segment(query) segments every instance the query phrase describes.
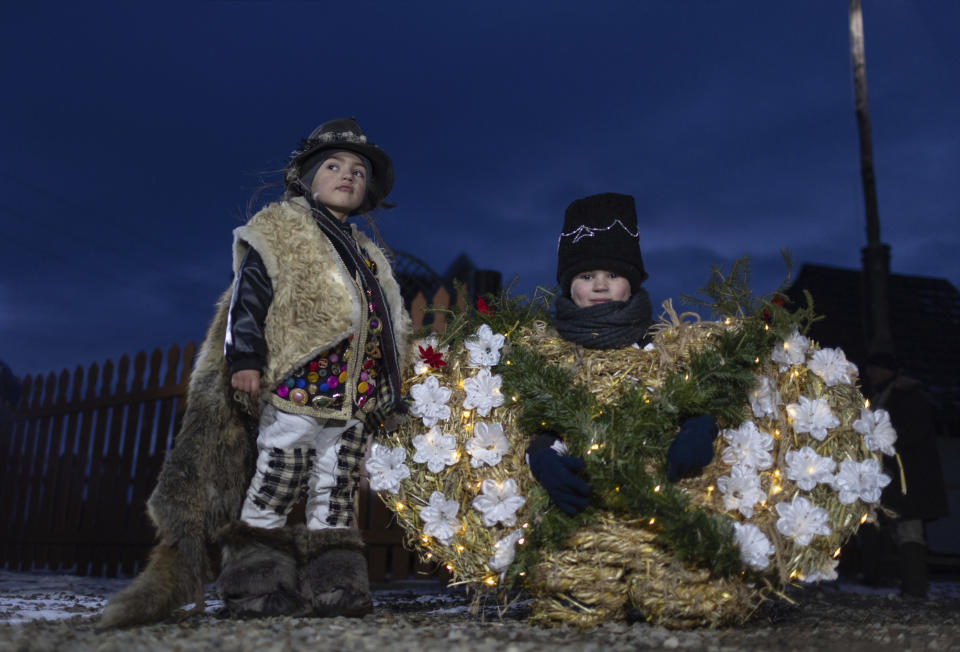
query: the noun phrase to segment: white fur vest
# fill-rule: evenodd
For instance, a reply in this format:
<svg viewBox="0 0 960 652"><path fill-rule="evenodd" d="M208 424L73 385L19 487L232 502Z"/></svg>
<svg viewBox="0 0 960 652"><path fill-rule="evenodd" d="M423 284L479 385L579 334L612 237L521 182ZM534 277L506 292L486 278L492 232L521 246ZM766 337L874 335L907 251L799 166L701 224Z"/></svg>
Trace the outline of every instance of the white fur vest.
<svg viewBox="0 0 960 652"><path fill-rule="evenodd" d="M263 398L289 410L290 403L276 396L272 390L296 369L313 359L321 352L359 332L365 306L361 301L362 292L359 280L350 276L332 244L317 225L306 202L298 198L269 204L252 217L246 225L234 231L234 271L238 269L248 247L253 247L261 256L273 286L273 296L264 329L268 352L261 381ZM407 357L407 341L412 325L388 261L380 249L365 235L353 227L354 238L376 264L377 278L384 292L395 328L399 359L402 365ZM342 418L347 415L309 408L310 412L324 418Z"/></svg>

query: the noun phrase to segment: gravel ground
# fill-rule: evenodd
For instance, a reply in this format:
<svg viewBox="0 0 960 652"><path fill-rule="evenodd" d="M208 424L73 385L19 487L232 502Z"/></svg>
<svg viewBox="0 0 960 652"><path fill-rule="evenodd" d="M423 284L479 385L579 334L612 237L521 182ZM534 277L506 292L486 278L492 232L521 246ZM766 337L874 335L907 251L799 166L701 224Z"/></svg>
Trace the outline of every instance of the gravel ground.
<svg viewBox="0 0 960 652"><path fill-rule="evenodd" d="M272 618L238 621L221 617L222 605L212 600L205 614L177 624L163 624L120 631L96 632L96 616L106 597L124 584L124 580L95 580L62 576L0 573L0 650L86 650L130 652L144 650L238 650L264 652L287 650L418 650L523 652L544 649L613 651L655 649L701 650L870 650L960 650L960 600L956 583L933 585L930 600L902 600L891 590L872 590L835 584L790 592L795 603L768 602L750 623L736 629L672 631L642 623L614 623L583 632L566 628L545 629L528 624L529 604L520 600L503 615L491 606L474 615L468 612L466 594L429 581L375 589L375 613L363 619L308 619Z"/></svg>

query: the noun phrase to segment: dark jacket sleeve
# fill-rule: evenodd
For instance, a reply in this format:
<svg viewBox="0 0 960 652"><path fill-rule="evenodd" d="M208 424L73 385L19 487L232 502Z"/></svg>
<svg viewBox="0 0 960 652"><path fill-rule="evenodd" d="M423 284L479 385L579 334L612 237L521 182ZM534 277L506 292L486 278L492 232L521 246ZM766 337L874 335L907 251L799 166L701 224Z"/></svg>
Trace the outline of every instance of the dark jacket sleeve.
<svg viewBox="0 0 960 652"><path fill-rule="evenodd" d="M267 350L264 332L265 319L273 296L272 284L262 259L255 249L249 248L236 274L231 302L229 308L224 350L231 374L241 370L254 369L261 371L267 355Z"/></svg>

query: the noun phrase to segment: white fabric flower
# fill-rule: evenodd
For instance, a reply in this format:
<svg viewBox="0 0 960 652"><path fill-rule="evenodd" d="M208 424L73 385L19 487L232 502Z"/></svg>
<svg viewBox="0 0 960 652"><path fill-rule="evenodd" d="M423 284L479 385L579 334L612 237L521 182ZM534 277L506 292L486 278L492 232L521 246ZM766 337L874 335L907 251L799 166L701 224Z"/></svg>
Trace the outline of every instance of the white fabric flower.
<svg viewBox="0 0 960 652"><path fill-rule="evenodd" d="M370 488L375 491L386 491L396 494L400 488L401 481L410 477L410 470L404 463L407 452L402 446L393 448L376 443L371 447L371 454L365 465L366 469L370 476Z"/></svg>
<svg viewBox="0 0 960 652"><path fill-rule="evenodd" d="M463 385L466 395L463 404L464 409L477 409L477 413L481 416L487 416L492 408L498 407L504 403L504 397L500 390L503 378L499 375L491 375L489 369L483 368L473 377L464 380Z"/></svg>
<svg viewBox="0 0 960 652"><path fill-rule="evenodd" d="M508 527L514 525L516 518L516 512L525 502L525 498L517 494L517 482L511 478L501 482L489 479L483 481L481 487L481 494L474 498L472 506L482 514L482 523L489 528L499 522Z"/></svg>
<svg viewBox="0 0 960 652"><path fill-rule="evenodd" d="M785 460L787 467L786 477L795 482L799 488L805 491L810 491L819 483L828 483L832 481L836 463L832 458L821 456L812 448L804 445L799 451L793 450L786 453Z"/></svg>
<svg viewBox="0 0 960 652"><path fill-rule="evenodd" d="M435 425L439 420L446 420L450 418L450 407L446 404L451 396L451 389L440 386L438 379L430 375L424 382L411 387L410 393L414 400L414 404L410 409L411 413L421 418L424 425L428 427Z"/></svg>
<svg viewBox="0 0 960 652"><path fill-rule="evenodd" d="M826 510L813 504L807 499L797 494L790 503L784 502L776 504L776 509L780 517L776 524L778 531L785 536L794 538L799 545L807 546L814 535L829 535L831 530L828 524L828 514Z"/></svg>
<svg viewBox="0 0 960 652"><path fill-rule="evenodd" d="M823 379L827 386L834 386L840 383L851 383L853 375L857 373L857 367L846 359L844 352L840 349L825 348L815 352L808 363L807 368Z"/></svg>
<svg viewBox="0 0 960 652"><path fill-rule="evenodd" d="M494 423L478 422L474 429L474 436L466 444L466 449L471 458L471 466L476 468L486 464L490 466L496 466L509 450L509 442L500 423Z"/></svg>
<svg viewBox="0 0 960 652"><path fill-rule="evenodd" d="M753 514L753 509L756 504L764 499L765 495L761 488L761 479L752 467L737 465L732 467L730 475L717 478L717 486L722 495L725 509L739 511L745 518L751 518Z"/></svg>
<svg viewBox="0 0 960 652"><path fill-rule="evenodd" d="M723 437L731 444L722 451L721 456L724 462L730 465L741 465L763 470L770 467L773 461L770 452L773 446L773 437L768 433L759 431L753 421L746 421L735 429L725 429L722 433Z"/></svg>
<svg viewBox="0 0 960 652"><path fill-rule="evenodd" d="M734 541L740 551L741 560L752 569L763 570L769 565L769 556L775 552L773 545L762 531L756 525L749 523L743 524L734 521Z"/></svg>
<svg viewBox="0 0 960 652"><path fill-rule="evenodd" d="M880 500L882 489L890 483L891 478L882 472L881 464L871 457L861 462L850 460L843 461L833 483L833 487L838 493L839 501L843 504L850 504L858 499L866 503L875 503Z"/></svg>
<svg viewBox="0 0 960 652"><path fill-rule="evenodd" d="M412 441L416 451L412 460L419 463L426 463L429 470L433 473L439 473L447 466L455 464L458 458L456 449L457 444L455 435L441 432L438 426L432 426L428 432L414 437Z"/></svg>
<svg viewBox="0 0 960 652"><path fill-rule="evenodd" d="M488 563L490 569L496 572L503 572L511 565L515 557L515 545L523 536L523 529L518 529L497 541L494 545L494 554L490 559Z"/></svg>
<svg viewBox="0 0 960 652"><path fill-rule="evenodd" d="M838 577L837 570L839 559L833 558L828 558L820 567L811 569L804 573L801 578L804 583L811 583L825 581L835 581Z"/></svg>
<svg viewBox="0 0 960 652"><path fill-rule="evenodd" d="M767 416L778 417L778 406L782 404L782 400L776 384L767 376L761 376L757 385L749 395L749 400L754 416L760 418Z"/></svg>
<svg viewBox="0 0 960 652"><path fill-rule="evenodd" d="M860 418L854 421L853 429L857 432L862 434L867 448L872 451L879 450L886 454L891 456L895 454L894 444L897 438L896 432L891 423L889 413L885 410L880 409L875 411L862 407Z"/></svg>
<svg viewBox="0 0 960 652"><path fill-rule="evenodd" d="M421 509L419 514L424 523L423 534L436 538L438 542L444 545L449 545L455 533L460 527L460 523L456 516L459 509L458 501L446 499L442 492L434 491L431 495L428 504Z"/></svg>
<svg viewBox="0 0 960 652"><path fill-rule="evenodd" d="M469 351L469 365L474 366L489 367L498 364L500 356L500 352L505 340L504 334L494 334L489 326L485 324L479 327L475 334L466 338L464 345Z"/></svg>
<svg viewBox="0 0 960 652"><path fill-rule="evenodd" d="M793 422L793 428L798 433L809 433L815 440L822 441L826 438L827 430L840 425L839 419L833 414L827 401L820 398L812 400L804 396L799 396L799 403L792 403L786 406L786 410Z"/></svg>
<svg viewBox="0 0 960 652"><path fill-rule="evenodd" d="M784 372L792 366L802 364L805 360L806 354L810 346L809 338L799 334L796 330L786 340L776 345L771 355L771 359L779 364L779 371Z"/></svg>

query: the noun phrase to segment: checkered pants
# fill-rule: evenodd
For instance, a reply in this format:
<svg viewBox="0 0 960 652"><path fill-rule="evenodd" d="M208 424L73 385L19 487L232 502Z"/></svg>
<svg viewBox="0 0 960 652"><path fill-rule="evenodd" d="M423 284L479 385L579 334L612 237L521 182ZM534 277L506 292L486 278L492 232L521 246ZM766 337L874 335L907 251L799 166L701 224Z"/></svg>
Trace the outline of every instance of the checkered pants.
<svg viewBox="0 0 960 652"><path fill-rule="evenodd" d="M344 425L336 425L308 416L288 413L268 404L263 406L257 442L259 452L255 470L241 513L241 520L252 526L271 529L283 527L292 508L303 496L307 495L306 516L308 529L354 526L353 500L358 485L365 444L364 426L358 419L352 419Z"/></svg>

